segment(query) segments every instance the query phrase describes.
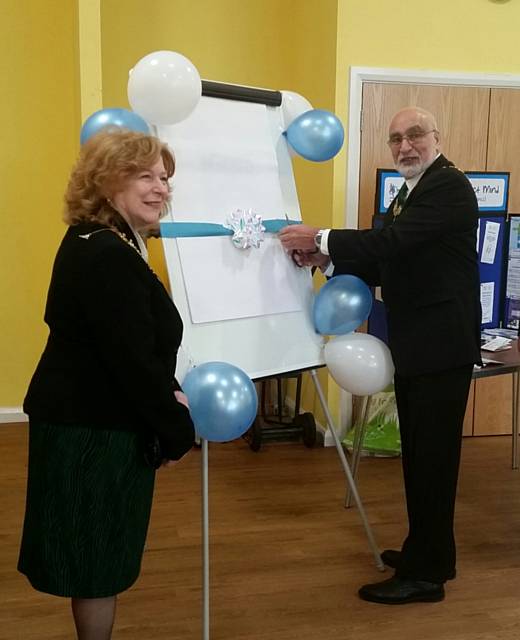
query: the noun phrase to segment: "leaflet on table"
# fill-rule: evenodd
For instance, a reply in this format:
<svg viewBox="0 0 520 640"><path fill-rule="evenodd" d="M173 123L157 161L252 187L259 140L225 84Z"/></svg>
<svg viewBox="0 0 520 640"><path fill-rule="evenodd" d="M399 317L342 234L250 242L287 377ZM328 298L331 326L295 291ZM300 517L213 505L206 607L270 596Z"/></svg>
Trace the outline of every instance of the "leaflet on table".
<svg viewBox="0 0 520 640"><path fill-rule="evenodd" d="M510 349L512 343L511 339L499 336L496 336L481 346L481 350L493 352L505 350Z"/></svg>
<svg viewBox="0 0 520 640"><path fill-rule="evenodd" d="M488 340L495 336L500 336L508 338L512 340L517 338L517 330L508 328L487 328L482 330L482 338L487 341Z"/></svg>

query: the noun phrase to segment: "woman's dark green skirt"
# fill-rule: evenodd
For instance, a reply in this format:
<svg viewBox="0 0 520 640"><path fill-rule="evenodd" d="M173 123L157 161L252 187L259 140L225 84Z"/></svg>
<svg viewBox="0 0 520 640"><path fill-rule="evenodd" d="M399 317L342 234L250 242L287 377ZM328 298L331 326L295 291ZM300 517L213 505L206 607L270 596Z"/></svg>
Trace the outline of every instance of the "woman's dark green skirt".
<svg viewBox="0 0 520 640"><path fill-rule="evenodd" d="M133 432L92 429L88 427L31 422L29 433L29 464L26 509L18 569L26 575L34 588L53 595L82 598L95 598L112 596L130 587L138 578L151 509L155 471L144 462L138 434Z"/></svg>

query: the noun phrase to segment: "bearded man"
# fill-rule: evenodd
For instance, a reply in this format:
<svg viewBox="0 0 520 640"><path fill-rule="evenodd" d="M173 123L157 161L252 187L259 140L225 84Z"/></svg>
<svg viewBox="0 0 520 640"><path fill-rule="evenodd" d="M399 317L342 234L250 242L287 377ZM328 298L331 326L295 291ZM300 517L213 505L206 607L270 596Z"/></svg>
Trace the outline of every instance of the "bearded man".
<svg viewBox="0 0 520 640"><path fill-rule="evenodd" d="M387 316L389 345L395 364L395 389L402 443L402 460L409 529L400 551L389 549L382 553L383 562L397 570L391 579L361 587L358 594L365 600L387 604L442 600L445 596L444 582L455 577L456 552L454 534L454 515L463 423L474 363L480 363L480 287L476 245L478 218L478 205L472 186L464 174L440 153L440 136L434 116L423 108L409 107L398 112L390 122L388 143L396 168L406 181L388 209L383 228L366 230L320 229L304 225L292 225L279 232L283 246L301 266L318 265L329 275L355 274L370 285L381 286Z"/></svg>

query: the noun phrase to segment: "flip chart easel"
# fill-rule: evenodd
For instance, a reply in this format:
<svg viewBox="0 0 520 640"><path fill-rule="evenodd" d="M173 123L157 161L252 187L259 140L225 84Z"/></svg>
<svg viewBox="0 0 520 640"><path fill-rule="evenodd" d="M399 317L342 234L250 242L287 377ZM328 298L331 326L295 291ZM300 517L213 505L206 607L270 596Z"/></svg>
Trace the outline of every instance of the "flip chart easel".
<svg viewBox="0 0 520 640"><path fill-rule="evenodd" d="M174 179L172 212L162 225L164 250L173 296L185 323L182 351L177 376L180 382L189 368L208 361L224 361L241 367L254 381L284 373L310 372L352 494L359 511L376 564L381 571L384 567L346 458L317 376L316 368L323 366L323 338L315 333L311 318L313 287L309 270L296 268L284 253L278 240L268 234L260 249L251 248L238 255L229 237L175 238L175 222L223 223L223 211L229 214L238 208L250 209L266 218L301 220L291 161L285 140L281 109L282 94L275 91L204 81L201 103L187 120L177 125L157 127L157 135L171 146L176 155L177 169ZM208 443L202 440L203 606L203 639L209 640L209 578ZM248 153L247 125L249 116L255 119L255 130L250 131L255 143ZM229 297L229 317L224 317L228 310L222 299L215 300L215 290L220 287ZM291 303L271 290L286 285ZM265 202L280 202L281 210L262 210ZM243 166L234 164L231 156L234 148L243 160ZM214 312L213 307L218 307L215 319L210 319L204 314ZM272 311L261 314L263 300ZM259 139L257 127L266 132L265 139ZM262 184L255 183L264 176L266 181L265 194ZM243 278L244 270L252 274L250 281ZM251 313L242 299L235 296L251 301ZM233 118L226 117L226 110L233 110ZM272 184L273 168L276 173L276 185ZM189 278L199 280L195 288ZM206 294L208 310L203 306ZM223 283L219 276L231 280ZM284 276L277 282L277 273Z"/></svg>

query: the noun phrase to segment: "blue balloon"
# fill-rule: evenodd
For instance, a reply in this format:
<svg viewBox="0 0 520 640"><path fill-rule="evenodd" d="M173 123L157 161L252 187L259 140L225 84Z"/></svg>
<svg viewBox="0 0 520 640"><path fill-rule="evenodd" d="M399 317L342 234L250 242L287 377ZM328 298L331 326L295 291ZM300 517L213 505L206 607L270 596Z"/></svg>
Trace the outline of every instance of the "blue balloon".
<svg viewBox="0 0 520 640"><path fill-rule="evenodd" d="M313 308L313 319L315 328L318 333L325 335L341 335L349 333L358 328L369 316L372 305L372 295L367 285L358 277L351 275L339 275L330 279L320 290L315 298Z"/></svg>
<svg viewBox="0 0 520 640"><path fill-rule="evenodd" d="M255 385L246 373L236 366L223 362L207 362L196 367L188 372L183 382L183 390L189 401L190 411L197 433L208 441L221 442L230 441L243 435L251 425L256 417L258 405L258 399Z"/></svg>
<svg viewBox="0 0 520 640"><path fill-rule="evenodd" d="M150 133L149 127L145 120L137 114L128 110L121 108L108 108L97 111L88 117L81 128L80 139L80 143L83 144L91 137L107 126L115 126L147 134Z"/></svg>
<svg viewBox="0 0 520 640"><path fill-rule="evenodd" d="M339 119L332 113L325 110L315 109L303 113L292 122L285 133L290 146L300 155L306 159L318 162L329 160L339 152L344 142L344 129Z"/></svg>

